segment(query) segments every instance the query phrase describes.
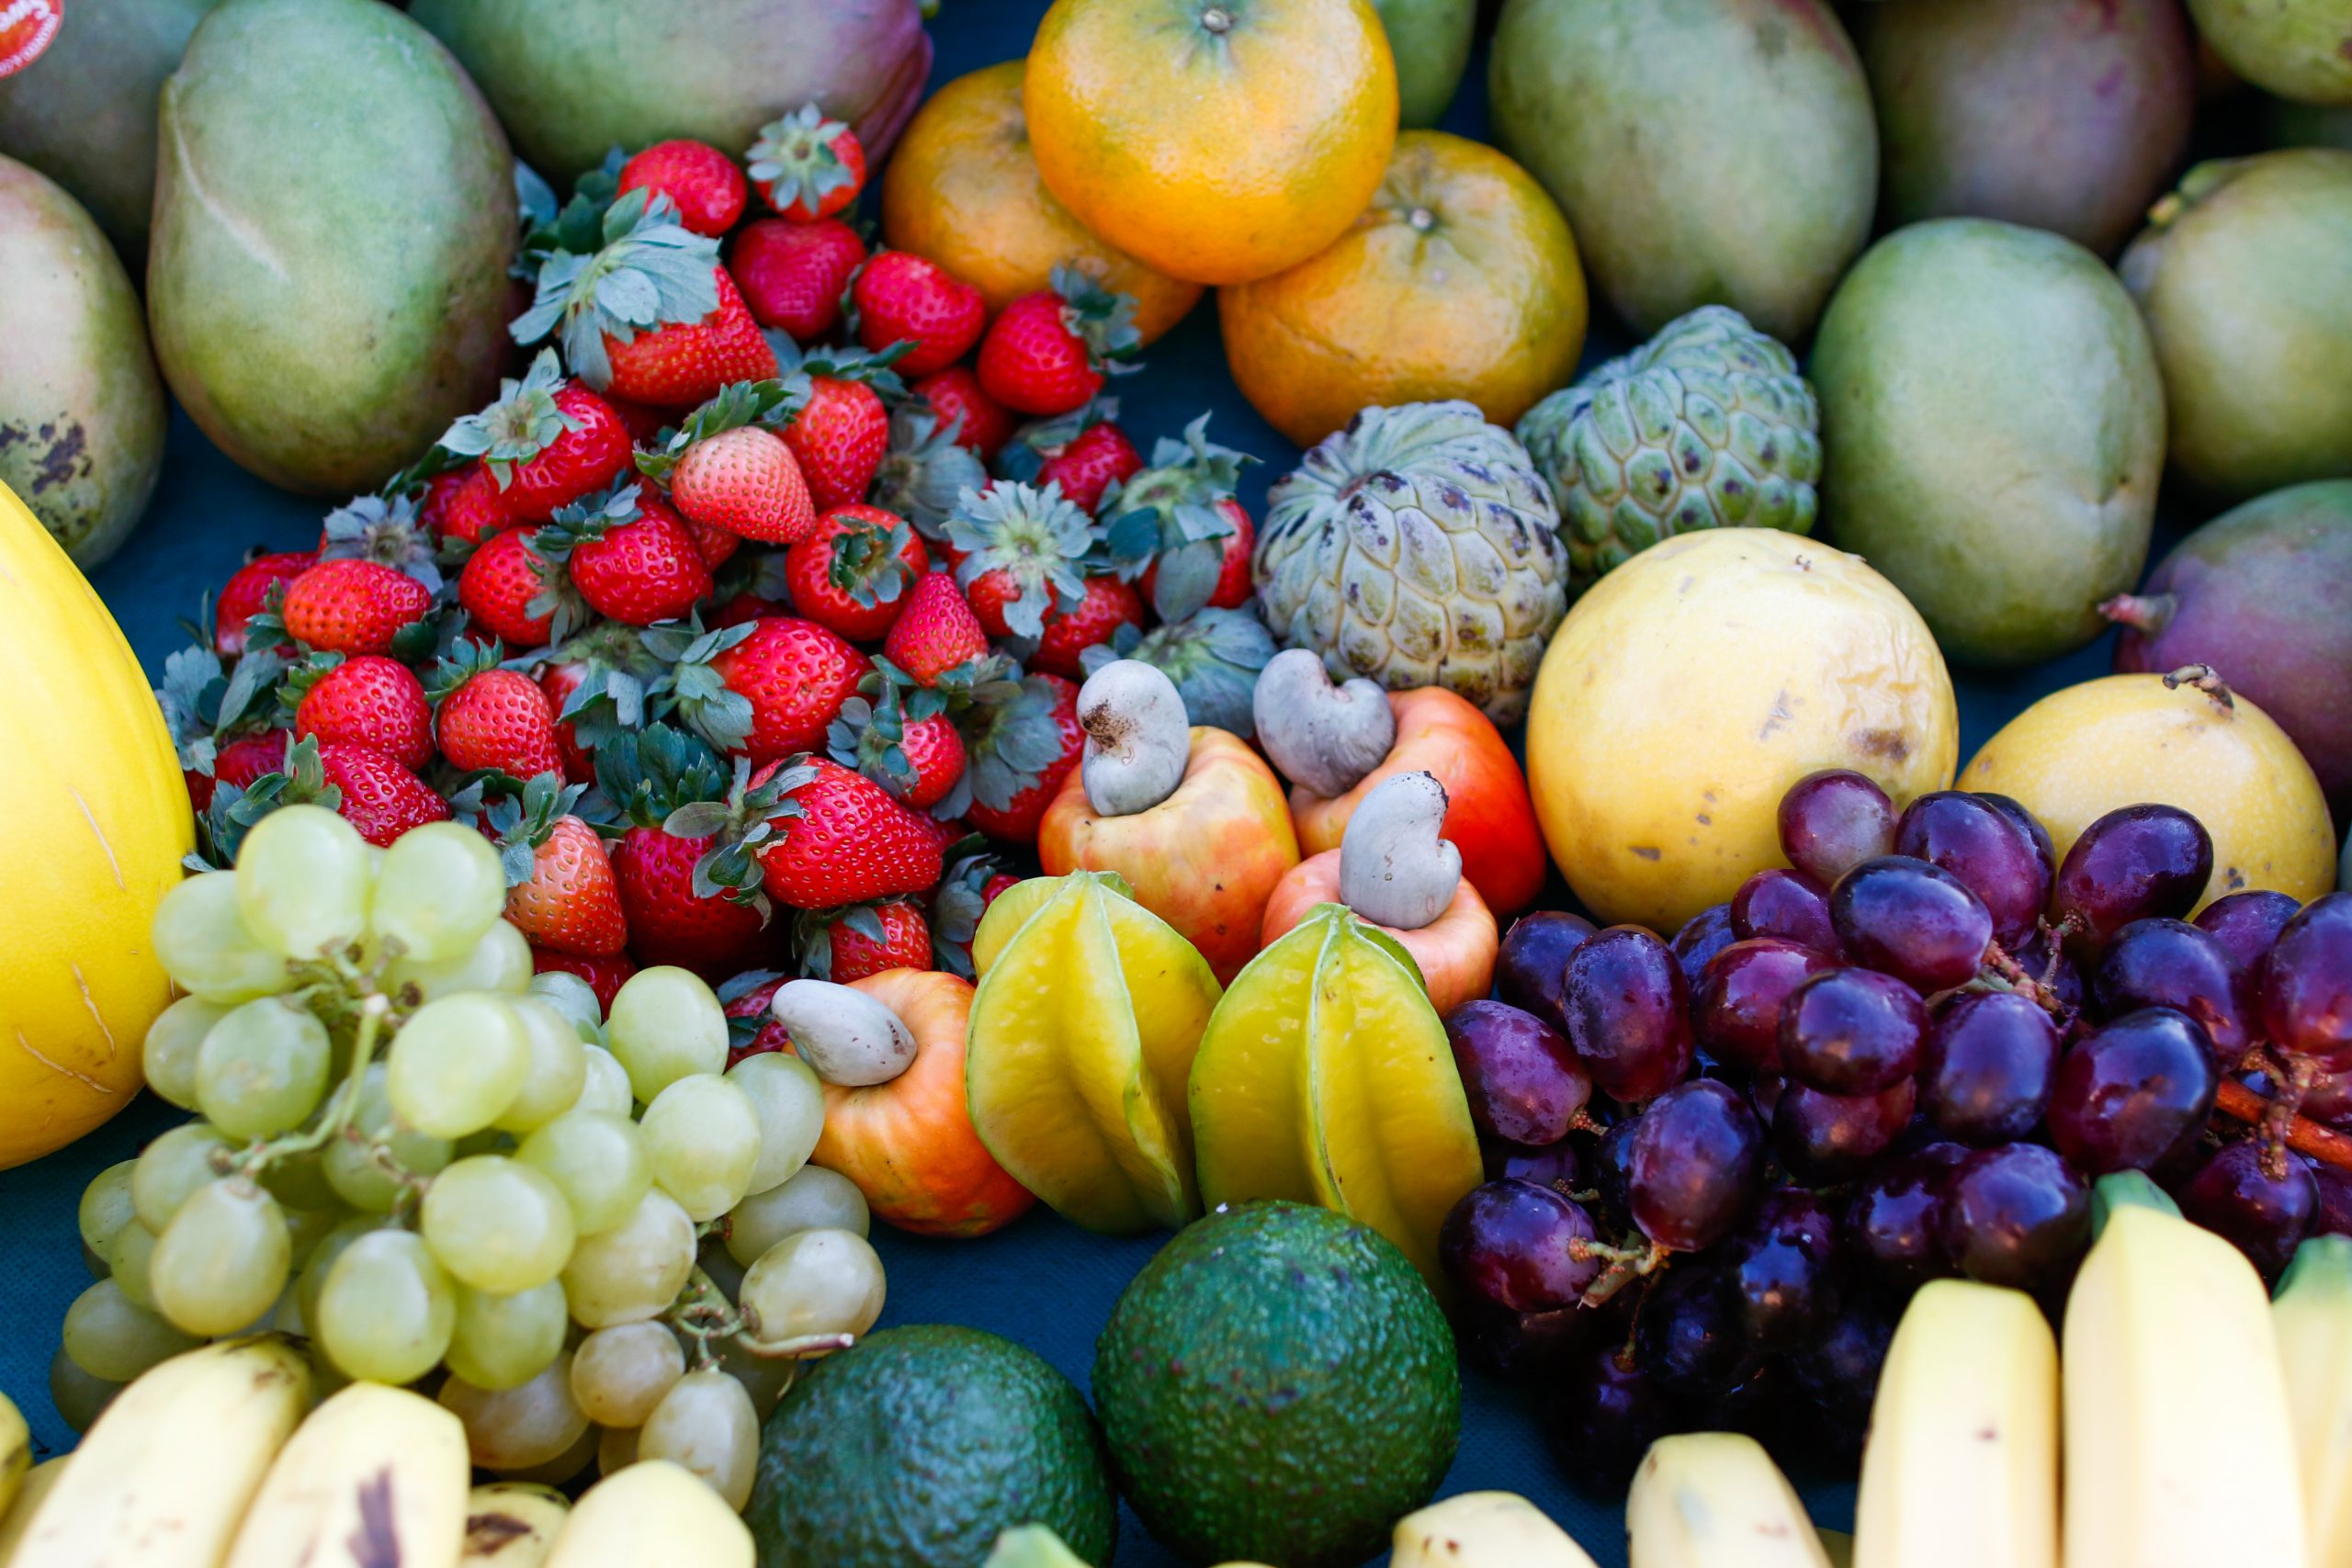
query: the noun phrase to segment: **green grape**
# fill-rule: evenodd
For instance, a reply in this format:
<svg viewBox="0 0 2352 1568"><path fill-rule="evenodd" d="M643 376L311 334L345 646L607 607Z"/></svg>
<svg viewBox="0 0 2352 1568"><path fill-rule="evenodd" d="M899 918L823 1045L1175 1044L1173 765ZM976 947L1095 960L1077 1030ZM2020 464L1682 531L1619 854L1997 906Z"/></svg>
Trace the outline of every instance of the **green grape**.
<svg viewBox="0 0 2352 1568"><path fill-rule="evenodd" d="M334 1259L319 1292L315 1310L305 1313L306 1321L336 1366L348 1377L395 1384L411 1382L431 1370L445 1355L453 1332L456 1308L453 1286L417 1235L395 1229L376 1229L352 1239Z"/></svg>
<svg viewBox="0 0 2352 1568"><path fill-rule="evenodd" d="M322 1156L318 1151L274 1156L258 1175L259 1181L288 1213L290 1226L293 1213L340 1209L341 1200L325 1178Z"/></svg>
<svg viewBox="0 0 2352 1568"><path fill-rule="evenodd" d="M496 1391L516 1388L534 1379L561 1353L569 1325L568 1311L560 1284L551 1280L512 1295L485 1292L461 1284L456 1287L456 1318L447 1359L452 1373L481 1389Z"/></svg>
<svg viewBox="0 0 2352 1568"><path fill-rule="evenodd" d="M737 1085L716 1074L695 1074L676 1080L659 1093L639 1123L656 1185L670 1193L696 1223L717 1219L744 1197L761 1154L761 1125L749 1096Z"/></svg>
<svg viewBox="0 0 2352 1568"><path fill-rule="evenodd" d="M276 1201L256 1184L243 1178L230 1178L193 1192L159 1237L150 1265L151 1286L161 1315L187 1333L208 1337L232 1334L268 1312L288 1280L291 1240Z"/></svg>
<svg viewBox="0 0 2352 1568"><path fill-rule="evenodd" d="M62 1325L63 1348L78 1367L95 1378L125 1383L156 1364L201 1342L195 1337L182 1332L159 1315L130 1302L112 1280L105 1280L89 1286L69 1307Z"/></svg>
<svg viewBox="0 0 2352 1568"><path fill-rule="evenodd" d="M142 1043L142 1069L148 1087L168 1102L184 1110L196 1110L198 1055L204 1036L229 1010L228 1007L187 995L166 1007L149 1028Z"/></svg>
<svg viewBox="0 0 2352 1568"><path fill-rule="evenodd" d="M316 1325L319 1300L330 1270L344 1250L358 1238L384 1226L385 1222L376 1214L361 1213L345 1218L314 1241L297 1276L295 1292L298 1309L306 1325Z"/></svg>
<svg viewBox="0 0 2352 1568"><path fill-rule="evenodd" d="M49 1374L49 1385L53 1405L65 1424L78 1435L87 1432L124 1384L95 1377L75 1364L62 1347L52 1356Z"/></svg>
<svg viewBox="0 0 2352 1568"><path fill-rule="evenodd" d="M574 1400L591 1420L607 1427L633 1428L641 1426L686 1370L684 1352L675 1334L661 1322L635 1322L601 1328L586 1336L578 1345L571 1362L571 1380Z"/></svg>
<svg viewBox="0 0 2352 1568"><path fill-rule="evenodd" d="M735 1300L744 1270L726 1250L722 1234L732 1225L731 1212L729 1218L714 1232L704 1235L697 1256L697 1265L730 1303Z"/></svg>
<svg viewBox="0 0 2352 1568"><path fill-rule="evenodd" d="M806 1165L823 1131L826 1105L821 1082L799 1056L782 1052L767 1052L744 1058L724 1075L749 1096L761 1130L760 1155L750 1178L748 1191L762 1192L783 1183Z"/></svg>
<svg viewBox="0 0 2352 1568"><path fill-rule="evenodd" d="M622 985L612 1004L607 1025L611 1051L628 1071L635 1100L649 1104L670 1084L691 1074L718 1074L725 1067L728 1050L727 1021L711 987L688 971L672 966L656 966L638 971Z"/></svg>
<svg viewBox="0 0 2352 1568"><path fill-rule="evenodd" d="M637 1461L637 1430L633 1428L599 1427L597 1431L598 1440L596 1458L600 1476L609 1476Z"/></svg>
<svg viewBox="0 0 2352 1568"><path fill-rule="evenodd" d="M494 1123L501 1130L525 1134L554 1119L573 1106L585 1085L586 1068L583 1045L569 1020L541 998L526 995L511 998L508 1004L522 1024L530 1054L523 1088Z"/></svg>
<svg viewBox="0 0 2352 1568"><path fill-rule="evenodd" d="M518 1150L515 1158L547 1177L562 1194L581 1235L593 1235L629 1218L652 1182L651 1170L639 1128L624 1115L606 1111L573 1110L528 1134Z"/></svg>
<svg viewBox="0 0 2352 1568"><path fill-rule="evenodd" d="M759 1418L745 1385L722 1371L689 1372L673 1385L639 1432L638 1453L639 1460L669 1460L702 1478L738 1513L747 1505L752 1487L759 1450Z"/></svg>
<svg viewBox="0 0 2352 1568"><path fill-rule="evenodd" d="M575 1222L559 1187L537 1168L503 1156L486 1155L458 1160L434 1178L424 1197L419 1229L436 1260L455 1279L477 1289L503 1294L525 1291L556 1279L572 1252Z"/></svg>
<svg viewBox="0 0 2352 1568"><path fill-rule="evenodd" d="M444 964L467 957L499 919L505 906L506 882L499 853L479 832L450 821L414 827L386 849L371 910L374 931L403 956L428 964Z"/></svg>
<svg viewBox="0 0 2352 1568"><path fill-rule="evenodd" d="M289 1236L289 1265L299 1277L325 1238L339 1226L354 1218L352 1212L339 1204L308 1209L285 1208L282 1197L280 1201Z"/></svg>
<svg viewBox="0 0 2352 1568"><path fill-rule="evenodd" d="M435 1136L457 1139L490 1126L520 1092L531 1061L523 1024L505 996L469 991L426 1003L399 1032L389 1054L388 1089L392 1108L408 1126Z"/></svg>
<svg viewBox="0 0 2352 1568"><path fill-rule="evenodd" d="M739 1304L757 1340L771 1343L814 1335L863 1335L879 1318L887 1290L879 1257L865 1238L848 1231L818 1229L799 1232L776 1243L749 1268L740 1289Z"/></svg>
<svg viewBox="0 0 2352 1568"><path fill-rule="evenodd" d="M137 1210L131 1189L135 1160L123 1160L107 1168L87 1184L78 1204L77 1222L84 1245L103 1260L114 1237L125 1224L135 1222Z"/></svg>
<svg viewBox="0 0 2352 1568"><path fill-rule="evenodd" d="M103 1254L110 1278L132 1303L152 1312L155 1307L151 1278L151 1264L156 1238L153 1232L135 1219L119 1229Z"/></svg>
<svg viewBox="0 0 2352 1568"><path fill-rule="evenodd" d="M650 1188L627 1221L578 1241L561 1277L572 1318L590 1329L652 1318L671 1306L691 1273L697 1254L694 1223L671 1197Z"/></svg>
<svg viewBox="0 0 2352 1568"><path fill-rule="evenodd" d="M185 990L216 1004L232 1005L286 990L292 979L286 958L257 942L246 929L239 910L235 874L210 871L175 884L158 904L151 932L156 954L168 975Z"/></svg>
<svg viewBox="0 0 2352 1568"><path fill-rule="evenodd" d="M484 991L506 995L524 995L533 970L528 942L514 927L502 919L494 922L471 949L457 959L437 963L411 958L396 959L385 966L384 985L394 995L411 986L427 1001L468 992Z"/></svg>
<svg viewBox="0 0 2352 1568"><path fill-rule="evenodd" d="M290 959L314 959L344 950L367 931L370 890L370 873L366 842L347 820L321 806L301 804L274 809L248 831L239 850L235 877L239 908L245 928L258 942Z"/></svg>
<svg viewBox="0 0 2352 1568"><path fill-rule="evenodd" d="M205 1037L198 1057L197 1099L202 1113L224 1132L244 1140L270 1137L298 1125L316 1108L324 1092L332 1051L325 1026L308 1010L276 996L243 1004L225 1015Z"/></svg>
<svg viewBox="0 0 2352 1568"><path fill-rule="evenodd" d="M635 1104L631 1086L626 1070L605 1047L591 1043L582 1045L584 1076L582 1091L571 1109L603 1111L627 1117L631 1115Z"/></svg>
<svg viewBox="0 0 2352 1568"><path fill-rule="evenodd" d="M502 1482L509 1483L536 1483L554 1489L567 1486L588 1471L594 1461L598 1450L599 1431L592 1426L583 1426L580 1436L572 1445L554 1459L535 1466L513 1468L497 1472Z"/></svg>
<svg viewBox="0 0 2352 1568"><path fill-rule="evenodd" d="M372 1161L366 1149L366 1142L386 1138L392 1159L413 1174L430 1177L444 1168L454 1156L450 1143L398 1125L388 1089L389 1066L379 1060L365 1068L349 1130L360 1136L345 1135L330 1143L322 1153L322 1170L329 1186L345 1203L371 1214L390 1213L401 1189Z"/></svg>
<svg viewBox="0 0 2352 1568"><path fill-rule="evenodd" d="M807 1166L779 1186L750 1195L730 1213L725 1249L737 1265L747 1268L784 1237L806 1230L826 1228L845 1230L865 1237L870 1230L870 1211L862 1191L845 1177L821 1167Z"/></svg>
<svg viewBox="0 0 2352 1568"><path fill-rule="evenodd" d="M582 977L565 970L552 970L534 974L528 985L528 993L550 1003L575 1027L583 1043L601 1044L603 1037L603 1010L594 990Z"/></svg>
<svg viewBox="0 0 2352 1568"><path fill-rule="evenodd" d="M197 1119L166 1131L149 1145L134 1163L130 1186L135 1213L145 1228L160 1236L187 1199L198 1189L221 1179L223 1173L213 1164L214 1155L230 1151L235 1146L209 1122Z"/></svg>
<svg viewBox="0 0 2352 1568"><path fill-rule="evenodd" d="M566 1454L586 1433L589 1422L572 1397L570 1380L571 1355L562 1351L533 1378L515 1388L490 1391L455 1375L445 1382L437 1395L438 1402L461 1419L475 1464L493 1472L509 1472L547 1464Z"/></svg>

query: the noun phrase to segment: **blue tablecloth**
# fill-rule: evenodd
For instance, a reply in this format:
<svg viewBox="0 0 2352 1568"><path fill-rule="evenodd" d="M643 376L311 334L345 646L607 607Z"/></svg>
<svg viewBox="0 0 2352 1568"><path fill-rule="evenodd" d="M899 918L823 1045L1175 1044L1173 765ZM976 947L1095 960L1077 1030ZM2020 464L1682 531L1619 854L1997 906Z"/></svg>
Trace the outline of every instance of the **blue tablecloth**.
<svg viewBox="0 0 2352 1568"><path fill-rule="evenodd" d="M999 1333L1029 1346L1085 1387L1096 1338L1120 1291L1161 1238L1103 1239L1080 1231L1042 1209L1003 1233L978 1243L938 1243L876 1232L890 1292L882 1325L952 1320ZM138 534L95 581L152 676L158 676L204 594L217 592L251 546L299 548L315 543L322 507L266 485L232 465L175 412L159 495ZM182 1118L174 1109L148 1098L81 1144L0 1177L0 1220L9 1237L0 1280L0 1388L26 1412L40 1455L67 1450L74 1438L52 1408L45 1378L65 1308L89 1281L79 1255L74 1207L89 1178ZM1266 484L1294 465L1298 452L1261 421L1238 393L1225 367L1213 305L1207 303L1147 355L1148 369L1119 383L1123 423L1147 453L1153 437L1175 434L1203 409L1213 410L1212 435L1264 459L1245 479L1244 501L1260 513ZM1572 1486L1548 1458L1522 1398L1493 1380L1467 1369L1462 1447L1443 1490L1504 1489L1527 1495L1572 1531L1605 1568L1624 1563L1622 1495ZM933 28L938 51L933 85L1023 52L1047 0L947 0ZM2050 690L2108 671L2109 649L2105 640L2064 660L2016 675L1961 677L1962 761L2009 716ZM1818 1525L1850 1528L1850 1479L1806 1476L1806 1496ZM1482 50L1444 128L1484 140L1487 118ZM1177 1562L1124 1510L1117 1568L1165 1568ZM1597 321L1587 364L1624 348L1623 327Z"/></svg>

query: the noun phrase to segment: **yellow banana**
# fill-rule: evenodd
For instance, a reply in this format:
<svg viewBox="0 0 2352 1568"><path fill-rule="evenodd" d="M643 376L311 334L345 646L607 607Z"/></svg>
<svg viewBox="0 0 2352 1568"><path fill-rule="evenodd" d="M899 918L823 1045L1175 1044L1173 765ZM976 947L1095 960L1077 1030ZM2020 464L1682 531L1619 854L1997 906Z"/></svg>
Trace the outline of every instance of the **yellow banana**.
<svg viewBox="0 0 2352 1568"><path fill-rule="evenodd" d="M5 1515L0 1515L0 1568L11 1568L18 1546L41 1500L61 1477L70 1456L58 1456L32 1467L23 1479L15 1498Z"/></svg>
<svg viewBox="0 0 2352 1568"><path fill-rule="evenodd" d="M2312 1568L2352 1568L2352 1238L2333 1235L2312 1237L2301 1244L2281 1280L2272 1306L2301 1466Z"/></svg>
<svg viewBox="0 0 2352 1568"><path fill-rule="evenodd" d="M1944 1279L1920 1288L1902 1318L1881 1371L1861 1470L1852 1560L1856 1568L1966 1568L1998 1562L2006 1568L2056 1568L2058 1543L2059 1365L2055 1339L2039 1306L2021 1291Z"/></svg>
<svg viewBox="0 0 2352 1568"><path fill-rule="evenodd" d="M419 1394L380 1384L355 1382L318 1405L280 1450L240 1526L227 1560L229 1568L457 1568L464 1536L470 1466L463 1425L456 1416Z"/></svg>
<svg viewBox="0 0 2352 1568"><path fill-rule="evenodd" d="M2065 1568L2214 1568L2218 1564L2297 1564L2306 1562L2302 1504L2287 1393L2268 1303L2254 1268L2231 1243L2186 1221L2144 1176L2102 1178L2096 1206L2104 1212L2100 1232L2081 1267L2068 1301L2063 1343L2064 1476L2063 1536Z"/></svg>
<svg viewBox="0 0 2352 1568"><path fill-rule="evenodd" d="M752 1568L755 1554L748 1528L707 1484L673 1461L656 1460L638 1462L599 1482L583 1494L568 1516L546 1562L546 1568Z"/></svg>
<svg viewBox="0 0 2352 1568"><path fill-rule="evenodd" d="M555 1539L570 1511L570 1500L553 1488L531 1483L500 1482L474 1487L468 1502L464 1548L459 1568L540 1568L553 1548Z"/></svg>
<svg viewBox="0 0 2352 1568"><path fill-rule="evenodd" d="M45 1497L8 1568L220 1568L243 1515L308 1404L311 1379L307 1359L278 1336L205 1345L162 1362L122 1389L85 1436L69 1469Z"/></svg>
<svg viewBox="0 0 2352 1568"><path fill-rule="evenodd" d="M1663 1438L1652 1445L1635 1474L1626 1506L1630 1568L1829 1568L1821 1541L1793 1489L1755 1438L1735 1433L1702 1432Z"/></svg>
<svg viewBox="0 0 2352 1568"><path fill-rule="evenodd" d="M1593 1568L1592 1559L1563 1530L1526 1498L1499 1491L1457 1495L1402 1517L1394 1527L1391 1568Z"/></svg>

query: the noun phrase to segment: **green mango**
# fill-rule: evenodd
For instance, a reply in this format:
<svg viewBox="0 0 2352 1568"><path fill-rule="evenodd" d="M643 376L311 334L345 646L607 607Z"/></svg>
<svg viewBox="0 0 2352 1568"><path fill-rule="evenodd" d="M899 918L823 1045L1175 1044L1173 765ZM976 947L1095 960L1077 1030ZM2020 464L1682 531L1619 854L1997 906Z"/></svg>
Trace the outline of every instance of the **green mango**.
<svg viewBox="0 0 2352 1568"><path fill-rule="evenodd" d="M1408 129L1435 126L1452 102L1469 58L1478 0L1372 0L1390 42L1399 81L1400 124Z"/></svg>
<svg viewBox="0 0 2352 1568"><path fill-rule="evenodd" d="M1728 304L1766 333L1794 344L1806 336L1833 286L1867 239L1878 189L1878 141L1871 96L1852 44L1824 0L1508 0L1490 51L1491 119L1498 142L1542 182L1566 210L1589 272L1617 311L1644 337L1704 303Z"/></svg>
<svg viewBox="0 0 2352 1568"><path fill-rule="evenodd" d="M141 265L146 247L156 163L156 104L160 86L179 61L193 29L219 0L78 0L35 65L0 81L0 152L47 173L87 208L134 270Z"/></svg>
<svg viewBox="0 0 2352 1568"><path fill-rule="evenodd" d="M21 498L78 565L89 570L112 555L137 523L154 490L165 437L166 406L150 353L138 298L126 271L92 217L61 186L24 164L0 156L0 480Z"/></svg>
<svg viewBox="0 0 2352 1568"><path fill-rule="evenodd" d="M2091 641L2105 626L2096 606L2136 583L2147 549L2165 446L2164 393L2147 332L2116 276L2088 250L2050 232L1983 220L1946 219L1915 224L1881 240L1850 271L1824 314L1809 368L1822 408L1822 524L1839 547L1860 554L1912 599L1949 658L1980 666L2038 663Z"/></svg>
<svg viewBox="0 0 2352 1568"><path fill-rule="evenodd" d="M147 281L156 355L174 392L206 434L237 461L276 484L339 496L372 488L497 391L517 234L511 152L488 107L444 47L396 9L374 0L227 0L200 25L161 96L159 178Z"/></svg>
<svg viewBox="0 0 2352 1568"><path fill-rule="evenodd" d="M2244 80L2280 96L2318 104L2352 104L2352 53L2346 50L2347 33L2352 33L2343 0L2188 0L2199 34L2226 65Z"/></svg>

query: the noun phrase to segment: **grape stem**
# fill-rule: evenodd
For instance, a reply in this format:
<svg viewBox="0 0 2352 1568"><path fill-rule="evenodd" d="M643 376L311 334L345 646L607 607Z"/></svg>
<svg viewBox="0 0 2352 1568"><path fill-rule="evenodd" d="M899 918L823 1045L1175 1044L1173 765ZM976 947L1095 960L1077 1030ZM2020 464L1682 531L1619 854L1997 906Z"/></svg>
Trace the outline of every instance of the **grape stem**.
<svg viewBox="0 0 2352 1568"><path fill-rule="evenodd" d="M2335 1168L2352 1173L2352 1138L2312 1122L2278 1101L2265 1098L2234 1078L2223 1078L2216 1092L2215 1109L2238 1121L2266 1128L2276 1127L2278 1142ZM2273 1113L2286 1110L2283 1127L2277 1126Z"/></svg>
<svg viewBox="0 0 2352 1568"><path fill-rule="evenodd" d="M356 1037L345 1075L336 1088L326 1112L311 1130L255 1143L232 1158L224 1173L254 1178L275 1162L316 1150L344 1134L356 1109L366 1071L373 1056L378 1036L392 1007L383 993L371 989L360 1003Z"/></svg>
<svg viewBox="0 0 2352 1568"><path fill-rule="evenodd" d="M694 1342L693 1365L697 1371L718 1369L719 1360L710 1348L711 1340L728 1338L751 1355L769 1359L793 1359L846 1349L854 1342L854 1336L842 1333L808 1335L775 1340L761 1338L756 1319L728 1300L726 1293L698 1265L664 1316Z"/></svg>
<svg viewBox="0 0 2352 1568"><path fill-rule="evenodd" d="M1581 1295L1580 1306L1601 1306L1634 1280L1649 1278L1671 1256L1668 1248L1645 1239L1640 1245L1622 1247L1579 1238L1569 1243L1568 1253L1575 1261L1603 1260L1609 1265Z"/></svg>
<svg viewBox="0 0 2352 1568"><path fill-rule="evenodd" d="M2063 1000L2044 978L2036 978L1996 941L1988 943L1984 964L2012 990L2021 994L2064 1022L2068 1015Z"/></svg>

